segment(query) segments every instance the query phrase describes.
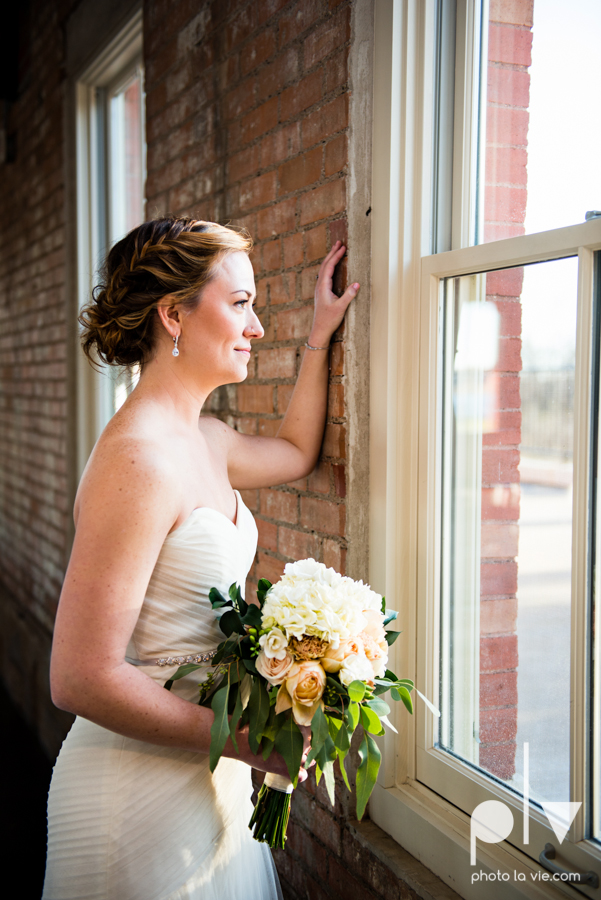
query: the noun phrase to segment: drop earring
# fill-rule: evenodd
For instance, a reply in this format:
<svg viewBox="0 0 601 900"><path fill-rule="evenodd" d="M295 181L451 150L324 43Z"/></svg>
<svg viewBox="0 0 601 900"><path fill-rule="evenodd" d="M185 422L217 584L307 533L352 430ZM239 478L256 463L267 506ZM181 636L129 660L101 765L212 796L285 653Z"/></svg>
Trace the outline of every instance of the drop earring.
<svg viewBox="0 0 601 900"><path fill-rule="evenodd" d="M175 357L179 356L178 341L178 335L177 335L173 337L174 345L175 345L172 351L172 355Z"/></svg>

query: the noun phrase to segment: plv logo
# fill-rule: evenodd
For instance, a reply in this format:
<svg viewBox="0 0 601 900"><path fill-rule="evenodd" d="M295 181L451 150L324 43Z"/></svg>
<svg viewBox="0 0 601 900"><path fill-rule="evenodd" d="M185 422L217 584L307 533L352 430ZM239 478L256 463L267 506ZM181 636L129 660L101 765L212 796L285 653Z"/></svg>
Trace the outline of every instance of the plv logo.
<svg viewBox="0 0 601 900"><path fill-rule="evenodd" d="M489 843L498 843L506 839L514 828L514 819L512 811L505 803L495 800L489 800L481 803L475 808L471 816L470 831L470 865L476 866L476 839ZM581 805L581 802L541 802L550 824L560 844L562 843ZM523 826L523 844L529 844L529 743L525 742L524 747Z"/></svg>

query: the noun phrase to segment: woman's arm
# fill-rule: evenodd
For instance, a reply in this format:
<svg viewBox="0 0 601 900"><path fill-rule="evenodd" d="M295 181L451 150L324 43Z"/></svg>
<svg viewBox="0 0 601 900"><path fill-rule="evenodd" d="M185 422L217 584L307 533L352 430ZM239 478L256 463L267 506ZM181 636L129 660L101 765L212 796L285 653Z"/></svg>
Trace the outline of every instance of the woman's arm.
<svg viewBox="0 0 601 900"><path fill-rule="evenodd" d="M323 438L327 408L328 376L328 349L310 350L305 348L298 379L283 421L275 438L267 438L243 435L228 428L228 467L231 484L237 488L264 487L295 480L310 473L316 465ZM333 334L341 323L349 303L358 292L359 284L352 284L339 299L332 291L332 281L335 267L347 249L338 241L322 262L316 282L314 320L308 342L312 347L328 348Z"/></svg>
<svg viewBox="0 0 601 900"><path fill-rule="evenodd" d="M179 511L178 480L158 450L136 441L114 443L108 440L99 444L93 461L82 482L76 536L61 595L55 627L51 663L51 687L54 704L117 733L154 744L208 753L213 711L181 699L123 660L161 546ZM246 729L240 729L240 754L236 754L229 739L224 755L239 758L256 768L286 774L284 760L276 753L266 764L249 750Z"/></svg>

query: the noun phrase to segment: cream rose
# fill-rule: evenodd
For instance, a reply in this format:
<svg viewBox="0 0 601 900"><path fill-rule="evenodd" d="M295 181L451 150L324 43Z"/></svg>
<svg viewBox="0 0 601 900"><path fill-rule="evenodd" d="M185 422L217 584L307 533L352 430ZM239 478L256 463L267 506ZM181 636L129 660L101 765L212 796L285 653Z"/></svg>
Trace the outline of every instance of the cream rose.
<svg viewBox="0 0 601 900"><path fill-rule="evenodd" d="M287 677L279 689L275 711L279 713L291 707L294 719L298 725L310 725L313 716L319 706L323 706L322 697L326 681L326 675L324 670L318 662L311 660L295 663L290 669Z"/></svg>
<svg viewBox="0 0 601 900"><path fill-rule="evenodd" d="M384 641L385 651L380 644L367 632L362 632L359 636L363 643L365 655L372 665L375 677L381 677L385 674L388 658L387 644Z"/></svg>
<svg viewBox="0 0 601 900"><path fill-rule="evenodd" d="M341 641L337 648L329 648L324 656L320 661L325 671L329 673L335 673L340 670L346 657L352 655L363 654L364 650L363 644L360 637L356 637Z"/></svg>
<svg viewBox="0 0 601 900"><path fill-rule="evenodd" d="M285 679L294 663L294 659L291 653L287 651L285 656L282 660L277 657L268 657L264 651L260 651L256 659L256 667L259 672L267 681L273 685L280 685Z"/></svg>
<svg viewBox="0 0 601 900"><path fill-rule="evenodd" d="M288 641L284 633L278 628L273 628L266 634L262 635L259 639L259 644L266 657L280 660L284 660L286 657Z"/></svg>
<svg viewBox="0 0 601 900"><path fill-rule="evenodd" d="M373 667L367 657L363 654L354 654L346 657L340 670L339 675L341 683L347 686L356 680L364 682L373 683L374 675Z"/></svg>

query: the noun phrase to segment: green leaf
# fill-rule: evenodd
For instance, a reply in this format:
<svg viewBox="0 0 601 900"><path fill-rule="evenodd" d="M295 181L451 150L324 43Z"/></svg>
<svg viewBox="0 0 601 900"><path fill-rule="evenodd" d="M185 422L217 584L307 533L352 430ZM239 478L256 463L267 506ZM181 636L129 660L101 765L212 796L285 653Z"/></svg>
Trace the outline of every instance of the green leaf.
<svg viewBox="0 0 601 900"><path fill-rule="evenodd" d="M210 772L214 771L218 763L226 743L229 735L228 704L230 686L229 681L215 693L211 704L215 717L211 730L210 757Z"/></svg>
<svg viewBox="0 0 601 900"><path fill-rule="evenodd" d="M353 701L360 702L363 698L365 694L365 685L362 681L355 680L347 687L349 698Z"/></svg>
<svg viewBox="0 0 601 900"><path fill-rule="evenodd" d="M348 696L348 692L346 688L337 680L328 674L326 677L326 685L332 689L342 697L347 698Z"/></svg>
<svg viewBox="0 0 601 900"><path fill-rule="evenodd" d="M385 597L382 597L381 611L383 615L384 614L386 613L386 601Z"/></svg>
<svg viewBox="0 0 601 900"><path fill-rule="evenodd" d="M401 633L396 631L385 631L385 638L389 646L393 644Z"/></svg>
<svg viewBox="0 0 601 900"><path fill-rule="evenodd" d="M391 695L393 699L402 701L407 709L412 714L413 712L413 705L411 695L405 686L396 687L396 686L391 689Z"/></svg>
<svg viewBox="0 0 601 900"><path fill-rule="evenodd" d="M325 774L325 772L329 763L333 763L337 756L337 752L329 733L327 737L316 756L316 764L319 769L319 777L315 776L318 784L322 774ZM308 759L306 764L308 764Z"/></svg>
<svg viewBox="0 0 601 900"><path fill-rule="evenodd" d="M248 706L250 711L249 744L251 751L256 755L259 751L259 746L265 725L269 716L270 708L269 696L265 688L263 680L257 677L253 679L253 683Z"/></svg>
<svg viewBox="0 0 601 900"><path fill-rule="evenodd" d="M384 701L376 698L372 700L368 701L366 705L376 713L380 717L384 715L387 716L391 710L388 704Z"/></svg>
<svg viewBox="0 0 601 900"><path fill-rule="evenodd" d="M332 760L328 760L325 765L323 772L326 788L331 805L334 806L335 802L335 792L334 763Z"/></svg>
<svg viewBox="0 0 601 900"><path fill-rule="evenodd" d="M222 660L233 654L239 640L238 635L233 635L219 645L217 653L213 659L212 664L213 666L217 666Z"/></svg>
<svg viewBox="0 0 601 900"><path fill-rule="evenodd" d="M371 709L365 705L361 705L360 709L361 723L365 731L371 732L373 734L384 734L384 729L377 714Z"/></svg>
<svg viewBox="0 0 601 900"><path fill-rule="evenodd" d="M396 682L399 680L397 677L391 670L387 669L385 672L385 679L392 680L390 681Z"/></svg>
<svg viewBox="0 0 601 900"><path fill-rule="evenodd" d="M272 586L272 584L269 580L262 578L258 580L258 590L263 591L261 592L267 593Z"/></svg>
<svg viewBox="0 0 601 900"><path fill-rule="evenodd" d="M247 627L254 627L260 630L262 622L261 610L254 604L247 604L247 610L243 616L242 619L243 624Z"/></svg>
<svg viewBox="0 0 601 900"><path fill-rule="evenodd" d="M228 637L235 633L244 635L246 632L239 615L237 611L233 609L228 609L219 619L219 626L223 633Z"/></svg>
<svg viewBox="0 0 601 900"><path fill-rule="evenodd" d="M359 704L355 702L351 702L348 706L346 716L349 730L352 735L359 721Z"/></svg>
<svg viewBox="0 0 601 900"><path fill-rule="evenodd" d="M359 749L360 764L357 773L356 781L357 803L357 816L359 820L363 817L368 801L376 781L381 759L381 753L374 739L369 733L365 733Z"/></svg>
<svg viewBox="0 0 601 900"><path fill-rule="evenodd" d="M256 668L256 664L254 659L243 659L242 661L247 671L259 677L259 674Z"/></svg>
<svg viewBox="0 0 601 900"><path fill-rule="evenodd" d="M171 676L171 682L178 680L196 670L203 667L201 665L192 663L188 663L183 665L178 668L174 675Z"/></svg>
<svg viewBox="0 0 601 900"><path fill-rule="evenodd" d="M279 731L275 739L275 749L284 757L290 778L296 788L303 752L303 737L291 714L286 720L283 726Z"/></svg>
<svg viewBox="0 0 601 900"><path fill-rule="evenodd" d="M348 732L346 726L342 720L331 717L328 717L328 722L330 734L336 748L344 753L348 751L350 747L350 742Z"/></svg>
<svg viewBox="0 0 601 900"><path fill-rule="evenodd" d="M264 735L261 742L262 754L263 760L266 761L269 757L271 753L275 746L274 741L268 738Z"/></svg>
<svg viewBox="0 0 601 900"><path fill-rule="evenodd" d="M348 751L342 751L337 748L339 764L340 771L346 786L350 793L351 789L352 790L345 767L344 763L348 753Z"/></svg>
<svg viewBox="0 0 601 900"><path fill-rule="evenodd" d="M321 747L325 741L329 734L328 720L321 707L322 706L318 706L316 711L313 716L311 722L311 746Z"/></svg>
<svg viewBox="0 0 601 900"><path fill-rule="evenodd" d="M242 693L239 684L236 690L236 698L233 712L230 721L229 719L230 734L236 753L239 753L238 745L236 735L236 727L239 721L243 711L242 700Z"/></svg>
<svg viewBox="0 0 601 900"><path fill-rule="evenodd" d="M214 587L209 590L209 599L211 603L213 609L217 609L223 606L228 604L228 602L219 591L219 590Z"/></svg>
<svg viewBox="0 0 601 900"><path fill-rule="evenodd" d="M170 679L165 682L164 687L165 689L170 691L172 687L173 683L173 679Z"/></svg>

